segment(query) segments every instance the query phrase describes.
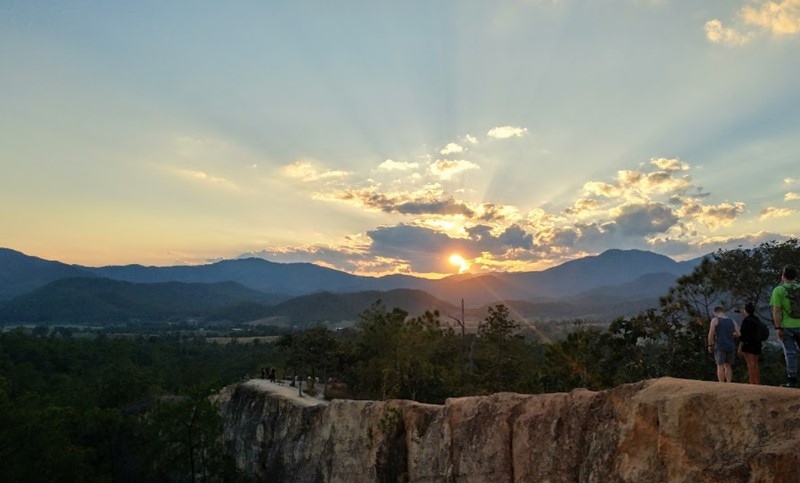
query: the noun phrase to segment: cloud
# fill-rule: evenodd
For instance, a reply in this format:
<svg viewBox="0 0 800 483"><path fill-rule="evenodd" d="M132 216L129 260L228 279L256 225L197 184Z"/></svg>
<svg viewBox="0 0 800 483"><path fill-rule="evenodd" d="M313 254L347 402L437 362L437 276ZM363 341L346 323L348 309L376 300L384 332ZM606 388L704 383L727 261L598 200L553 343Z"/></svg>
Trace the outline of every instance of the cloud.
<svg viewBox="0 0 800 483"><path fill-rule="evenodd" d="M598 201L594 199L590 199L580 198L574 202L572 207L566 209L564 213L568 215L579 216L583 214L592 213L597 210L600 205Z"/></svg>
<svg viewBox="0 0 800 483"><path fill-rule="evenodd" d="M533 248L533 235L526 232L520 227L517 225L511 225L497 237L498 242L504 247L528 249Z"/></svg>
<svg viewBox="0 0 800 483"><path fill-rule="evenodd" d="M627 202L646 201L655 195L684 195L691 186L691 178L687 176L675 176L678 172L690 169L688 164L676 159L657 158L651 160L650 164L660 169L649 173L642 170L621 170L617 172L616 183L613 184L601 181L590 181L584 184L583 189L584 194L588 196L598 196L610 199L622 198Z"/></svg>
<svg viewBox="0 0 800 483"><path fill-rule="evenodd" d="M208 183L224 187L231 189L238 190L238 186L233 182L225 178L210 175L203 171L197 170L181 169L179 168L174 171L185 178L186 178Z"/></svg>
<svg viewBox="0 0 800 483"><path fill-rule="evenodd" d="M431 164L430 167L431 172L443 180L449 179L454 175L464 171L475 169L479 169L479 165L466 160L446 160L440 159Z"/></svg>
<svg viewBox="0 0 800 483"><path fill-rule="evenodd" d="M476 225L465 229L468 238L456 238L431 228L405 224L385 226L367 232L367 236L372 240L369 250L373 255L404 261L413 271L426 273L447 271L451 269L448 265L447 259L454 251L469 261L484 259L501 259L511 254L534 249L533 236L518 225L512 225L494 234L494 229L487 225Z"/></svg>
<svg viewBox="0 0 800 483"><path fill-rule="evenodd" d="M446 258L455 251L471 263L474 270L534 270L579 256L596 253L610 248L669 249L672 254L690 253L697 250L707 231L730 225L745 211L745 203L733 201L709 205L710 194L691 182L691 164L676 158L654 156L635 168L616 171L609 179L589 180L566 206L527 207L468 200L472 193L451 189L444 181L456 174L480 167L469 160L437 159L411 175L401 172L421 167L413 163L398 162L388 159L360 181L352 176L341 180L351 185L318 189L313 196L319 200L344 202L363 210L402 216L403 221L354 234L359 240L358 270L362 273L378 272L434 274L452 272ZM340 171L327 171L309 161L293 163L291 172L299 179L327 179L325 173L347 174ZM329 254L326 262L341 268L334 254ZM349 249L354 245L348 241L342 247Z"/></svg>
<svg viewBox="0 0 800 483"><path fill-rule="evenodd" d="M652 158L650 163L662 170L667 172L684 171L689 170L690 166L686 163L681 161L678 159L656 158Z"/></svg>
<svg viewBox="0 0 800 483"><path fill-rule="evenodd" d="M488 136L497 139L506 139L514 137L520 137L524 135L528 132L527 128L518 127L512 126L500 126L490 129L487 133Z"/></svg>
<svg viewBox="0 0 800 483"><path fill-rule="evenodd" d="M767 220L765 219L784 217L790 216L795 213L795 210L784 208L771 207L767 207L760 212L760 220Z"/></svg>
<svg viewBox="0 0 800 483"><path fill-rule="evenodd" d="M461 153L466 149L460 145L456 143L450 143L445 146L439 151L441 155L446 155L454 153Z"/></svg>
<svg viewBox="0 0 800 483"><path fill-rule="evenodd" d="M787 184L793 184L799 181L793 178L787 177L788 178L784 178L784 183Z"/></svg>
<svg viewBox="0 0 800 483"><path fill-rule="evenodd" d="M720 249L724 250L742 247L755 247L763 243L772 242L781 242L793 238L785 235L769 232L761 232L731 236L723 236L703 238L691 244L691 250L702 253L706 253Z"/></svg>
<svg viewBox="0 0 800 483"><path fill-rule="evenodd" d="M784 0L780 1L760 0L753 0L753 5L744 6L738 12L741 26L754 27L763 31L769 32L776 37L800 34L800 0ZM752 31L744 32L742 28L732 28L723 26L722 20L713 19L706 22L705 26L706 36L711 42L735 46L740 46L746 44L755 37L756 32Z"/></svg>
<svg viewBox="0 0 800 483"><path fill-rule="evenodd" d="M402 171L414 169L418 168L419 164L415 162L400 162L387 159L378 166L378 168L383 170L390 171Z"/></svg>
<svg viewBox="0 0 800 483"><path fill-rule="evenodd" d="M686 217L695 219L707 227L712 230L725 226L729 226L745 209L745 204L741 202L730 203L728 202L717 205L703 205L693 200L686 200L685 204L679 211L680 215Z"/></svg>
<svg viewBox="0 0 800 483"><path fill-rule="evenodd" d="M777 2L769 1L760 1L757 6L747 6L742 8L740 15L747 24L758 26L770 31L774 36L791 35L800 33L800 0L785 0Z"/></svg>
<svg viewBox="0 0 800 483"><path fill-rule="evenodd" d="M357 205L387 213L396 213L421 215L425 214L432 215L459 215L470 217L474 215L474 211L465 203L457 201L453 197L441 198L434 194L430 194L424 197L419 197L412 193L394 193L388 194L380 193L373 189L365 189L363 190L346 190L336 193L331 197L340 201L350 202Z"/></svg>
<svg viewBox="0 0 800 483"><path fill-rule="evenodd" d="M344 171L334 170L326 170L318 168L311 161L297 161L283 167L282 171L285 176L307 182L346 177L348 173Z"/></svg>
<svg viewBox="0 0 800 483"><path fill-rule="evenodd" d="M374 255L387 258L403 260L414 272L427 273L437 272L442 273L446 272L447 259L451 253L456 252L466 259L472 259L481 254L473 248L469 240L455 239L446 234L422 227L400 224L401 225L380 227L367 232L367 236L371 239L370 252Z"/></svg>
<svg viewBox="0 0 800 483"><path fill-rule="evenodd" d="M713 19L706 22L705 26L706 36L708 40L714 43L719 43L732 46L740 46L749 42L752 39L753 33L742 33L732 28L724 27L721 21L717 19Z"/></svg>
<svg viewBox="0 0 800 483"><path fill-rule="evenodd" d="M471 144L476 144L478 143L478 139L476 137L469 134L468 134L466 135L465 136L465 140Z"/></svg>
<svg viewBox="0 0 800 483"><path fill-rule="evenodd" d="M800 200L800 193L793 192L789 192L785 194L784 199L786 201L793 201Z"/></svg>
<svg viewBox="0 0 800 483"><path fill-rule="evenodd" d="M629 205L621 207L614 218L615 223L623 235L628 236L644 236L659 233L664 233L678 222L678 218L672 210L666 206L660 203L649 203L647 204Z"/></svg>

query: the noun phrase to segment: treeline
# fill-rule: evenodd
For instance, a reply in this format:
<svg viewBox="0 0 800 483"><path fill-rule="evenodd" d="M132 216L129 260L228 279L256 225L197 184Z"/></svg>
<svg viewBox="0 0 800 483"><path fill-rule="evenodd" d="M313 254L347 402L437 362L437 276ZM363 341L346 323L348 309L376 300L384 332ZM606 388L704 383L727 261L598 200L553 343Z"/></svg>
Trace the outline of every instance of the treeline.
<svg viewBox="0 0 800 483"><path fill-rule="evenodd" d="M364 312L355 328L335 334L321 327L283 336L276 344L286 353L285 372L308 374L326 379L333 375L346 384L347 392L332 395L371 399L401 398L439 404L448 397L483 394L501 391L532 393L566 391L576 388L603 389L625 383L663 376L715 380L715 363L705 347L709 321L716 304L732 310L749 301L755 302L759 315L770 324L769 295L784 265L796 265L800 258L797 238L781 242L765 243L756 248L720 251L707 258L690 274L679 279L676 284L661 300L659 306L629 318L617 318L604 330L574 320L574 330L563 340L551 340L521 325L503 304L491 307L476 333L466 334L445 327L438 313L432 311L413 319L400 309L388 310L379 304ZM762 361L762 381L766 384L779 384L784 378L785 369L780 346L773 340L765 346ZM746 381L742 360L736 366L736 381Z"/></svg>
<svg viewBox="0 0 800 483"><path fill-rule="evenodd" d="M0 457L4 482L46 481L50 482L155 481L237 481L238 474L221 446L221 419L208 398L223 386L239 380L266 364L277 364L279 355L271 345L209 344L202 340L177 336L114 338L101 334L93 338L72 338L60 331L50 335L35 335L16 330L0 334Z"/></svg>

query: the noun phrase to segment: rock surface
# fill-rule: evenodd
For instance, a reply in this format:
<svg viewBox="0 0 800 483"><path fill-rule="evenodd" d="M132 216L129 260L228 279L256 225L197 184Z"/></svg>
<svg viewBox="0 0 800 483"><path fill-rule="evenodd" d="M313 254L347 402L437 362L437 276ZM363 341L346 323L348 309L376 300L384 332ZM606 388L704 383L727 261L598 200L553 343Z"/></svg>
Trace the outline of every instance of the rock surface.
<svg viewBox="0 0 800 483"><path fill-rule="evenodd" d="M443 406L396 400L386 402L335 400L328 404L312 398L297 398L291 390L263 381L251 381L227 388L219 397L225 423L224 437L227 448L236 456L237 465L254 481L285 482L619 482L800 482L800 390L664 378L625 385L606 391L577 390L567 393L528 395L509 393L450 399Z"/></svg>

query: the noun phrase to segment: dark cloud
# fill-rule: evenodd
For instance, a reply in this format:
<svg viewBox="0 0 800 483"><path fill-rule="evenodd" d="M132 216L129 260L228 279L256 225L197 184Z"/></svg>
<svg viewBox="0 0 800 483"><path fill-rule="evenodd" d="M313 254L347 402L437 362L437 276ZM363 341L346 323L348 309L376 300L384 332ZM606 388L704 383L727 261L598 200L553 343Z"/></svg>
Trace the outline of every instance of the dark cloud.
<svg viewBox="0 0 800 483"><path fill-rule="evenodd" d="M434 272L445 273L449 271L448 262L449 255L456 251L465 258L473 258L479 255L470 240L454 239L446 234L422 227L401 224L394 226L381 227L367 232L367 236L373 241L369 249L372 255L402 260L408 263L412 271L424 273Z"/></svg>
<svg viewBox="0 0 800 483"><path fill-rule="evenodd" d="M678 219L672 210L660 203L650 203L646 204L629 205L622 208L620 213L614 221L622 234L626 236L645 236L658 233L664 233L678 222Z"/></svg>
<svg viewBox="0 0 800 483"><path fill-rule="evenodd" d="M470 238L474 240L479 240L491 237L491 227L486 225L476 225L471 227L467 227L466 230Z"/></svg>
<svg viewBox="0 0 800 483"><path fill-rule="evenodd" d="M596 210L599 205L598 201L594 199L583 199L583 198L575 201L572 207L570 207L564 210L564 213L568 215L578 215L584 212L589 211Z"/></svg>
<svg viewBox="0 0 800 483"><path fill-rule="evenodd" d="M529 249L533 247L533 236L527 233L517 225L512 225L505 230L497 239L502 246L512 248L516 248Z"/></svg>
<svg viewBox="0 0 800 483"><path fill-rule="evenodd" d="M462 215L470 217L475 213L466 204L456 200L452 197L445 199L403 199L399 196L392 196L371 191L359 191L347 190L336 195L337 199L348 201L356 201L368 207L388 213L450 215Z"/></svg>
<svg viewBox="0 0 800 483"><path fill-rule="evenodd" d="M484 203L482 206L483 210L483 214L479 217L481 221L492 222L504 221L506 217L503 215L501 207L491 203Z"/></svg>
<svg viewBox="0 0 800 483"><path fill-rule="evenodd" d="M473 216L475 212L463 203L457 201L452 198L446 200L432 201L419 201L407 202L397 205L393 211L404 214L429 214L452 215L463 215L469 217Z"/></svg>
<svg viewBox="0 0 800 483"><path fill-rule="evenodd" d="M396 226L382 227L367 233L372 241L369 251L374 255L407 261L413 270L422 272L443 271L443 263L454 251L468 259L473 259L486 252L499 259L512 250L530 250L534 249L533 236L517 225L512 225L496 236L492 234L490 226L478 225L467 228L468 239L455 238L428 228L401 224Z"/></svg>

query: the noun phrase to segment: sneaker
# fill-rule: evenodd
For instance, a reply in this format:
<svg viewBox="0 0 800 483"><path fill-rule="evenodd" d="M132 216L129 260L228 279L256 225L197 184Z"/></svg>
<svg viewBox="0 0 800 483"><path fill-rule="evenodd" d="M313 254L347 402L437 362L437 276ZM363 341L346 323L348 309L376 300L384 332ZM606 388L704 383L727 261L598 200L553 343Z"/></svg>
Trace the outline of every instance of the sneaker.
<svg viewBox="0 0 800 483"><path fill-rule="evenodd" d="M798 383L796 377L789 377L787 383L781 385L781 387L794 388L799 388Z"/></svg>

